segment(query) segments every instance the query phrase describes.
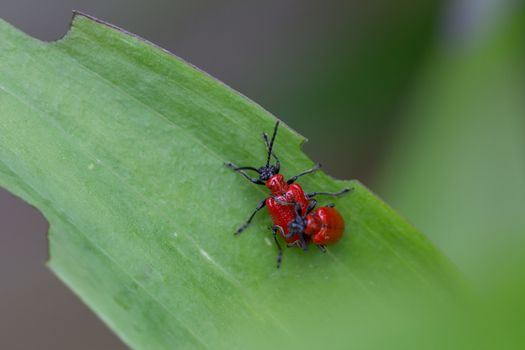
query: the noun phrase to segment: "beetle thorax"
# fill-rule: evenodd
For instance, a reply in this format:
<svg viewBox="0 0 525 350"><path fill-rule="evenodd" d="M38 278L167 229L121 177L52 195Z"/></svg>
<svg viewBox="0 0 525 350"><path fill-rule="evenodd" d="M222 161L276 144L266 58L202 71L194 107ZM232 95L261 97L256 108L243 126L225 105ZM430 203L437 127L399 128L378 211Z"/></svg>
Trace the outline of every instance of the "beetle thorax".
<svg viewBox="0 0 525 350"><path fill-rule="evenodd" d="M288 189L289 187L284 178L282 174L276 174L272 176L266 181L266 186L270 189L271 193L275 195L281 195L285 193Z"/></svg>

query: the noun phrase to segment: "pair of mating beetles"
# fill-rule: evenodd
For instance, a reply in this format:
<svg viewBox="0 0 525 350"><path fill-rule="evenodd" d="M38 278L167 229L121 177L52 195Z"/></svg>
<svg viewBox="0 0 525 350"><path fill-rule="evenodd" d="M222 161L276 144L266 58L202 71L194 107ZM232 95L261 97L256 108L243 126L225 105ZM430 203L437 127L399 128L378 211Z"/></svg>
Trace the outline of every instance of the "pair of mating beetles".
<svg viewBox="0 0 525 350"><path fill-rule="evenodd" d="M334 203L316 209L317 201L313 198L318 195L339 196L348 193L351 189L344 189L336 193L322 192L305 193L299 184L294 182L300 177L312 173L320 168L320 164L297 175L286 181L284 177L280 172L280 161L273 151L273 146L277 133L279 122L277 120L270 142L267 134L263 132L263 137L267 150L267 164L258 168L249 166L239 167L230 162L225 165L239 173L254 184L264 185L271 191L271 195L260 202L248 219L234 234L238 235L246 229L258 211L266 206L272 218L273 224L272 231L274 240L278 250L277 267L280 267L282 259L282 249L277 239L277 233L285 240L288 246L296 246L306 251L308 243L316 244L322 252L326 251L325 246L336 243L342 236L344 231L344 220L338 211L334 208ZM259 173L258 178L253 178L246 171L250 170ZM269 164L273 156L275 164Z"/></svg>

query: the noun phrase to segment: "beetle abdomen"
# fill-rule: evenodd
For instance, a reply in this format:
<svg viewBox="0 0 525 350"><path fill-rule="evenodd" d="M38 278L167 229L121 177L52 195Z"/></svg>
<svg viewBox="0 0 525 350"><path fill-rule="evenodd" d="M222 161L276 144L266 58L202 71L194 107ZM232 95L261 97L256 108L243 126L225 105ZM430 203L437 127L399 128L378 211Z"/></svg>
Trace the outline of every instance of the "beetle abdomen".
<svg viewBox="0 0 525 350"><path fill-rule="evenodd" d="M336 243L342 236L344 232L344 226L345 228L344 220L340 214L335 208L329 207L321 207L316 210L315 214L318 218L321 224L319 232L312 236L312 240L314 244L321 245L328 245Z"/></svg>

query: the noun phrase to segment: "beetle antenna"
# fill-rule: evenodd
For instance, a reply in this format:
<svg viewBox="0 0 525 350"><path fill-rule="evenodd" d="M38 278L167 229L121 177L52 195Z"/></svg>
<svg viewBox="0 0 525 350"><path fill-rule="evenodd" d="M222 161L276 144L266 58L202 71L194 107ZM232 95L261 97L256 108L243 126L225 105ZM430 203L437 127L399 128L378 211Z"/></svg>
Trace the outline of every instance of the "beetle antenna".
<svg viewBox="0 0 525 350"><path fill-rule="evenodd" d="M272 137L269 145L267 161L266 166L269 166L270 161L272 152L273 145L275 140L278 128L278 127L280 123L278 120L275 125Z"/></svg>

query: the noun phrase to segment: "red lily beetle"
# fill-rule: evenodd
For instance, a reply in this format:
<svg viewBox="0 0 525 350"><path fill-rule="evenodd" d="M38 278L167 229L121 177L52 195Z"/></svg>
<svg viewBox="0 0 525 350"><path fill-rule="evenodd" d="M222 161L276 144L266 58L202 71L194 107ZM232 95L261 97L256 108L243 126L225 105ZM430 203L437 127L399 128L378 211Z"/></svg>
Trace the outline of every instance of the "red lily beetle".
<svg viewBox="0 0 525 350"><path fill-rule="evenodd" d="M344 189L336 193L320 192L305 193L300 185L294 182L300 177L317 171L321 166L319 164L294 176L287 181L280 172L280 161L273 151L273 147L280 121L276 121L271 141L268 140L268 135L263 132L263 137L267 150L267 161L264 166L257 168L249 166L239 167L230 162L224 164L228 167L239 173L251 182L258 185L265 185L271 192L270 196L260 201L248 219L235 233L237 235L243 232L249 225L257 212L266 206L272 218L273 223L272 232L278 250L277 267L280 267L282 259L282 249L277 239L277 233L286 241L288 246L297 246L307 251L307 243L311 242L317 245L324 253L326 244L333 244L342 236L344 229L344 220L334 207L322 207L312 212L317 202L312 198L317 195L338 196L348 193L351 189ZM253 171L259 174L258 178L251 177L246 171ZM269 164L273 156L276 164ZM305 223L310 222L310 227Z"/></svg>

